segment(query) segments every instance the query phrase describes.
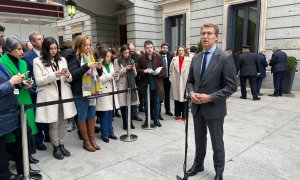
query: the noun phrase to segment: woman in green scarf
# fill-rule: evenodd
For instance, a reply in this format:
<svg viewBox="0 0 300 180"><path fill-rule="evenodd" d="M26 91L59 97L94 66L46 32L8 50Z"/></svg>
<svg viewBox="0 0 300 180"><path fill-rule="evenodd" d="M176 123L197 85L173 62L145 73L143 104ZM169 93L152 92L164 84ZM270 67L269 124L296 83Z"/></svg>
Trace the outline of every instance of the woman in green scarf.
<svg viewBox="0 0 300 180"><path fill-rule="evenodd" d="M0 62L7 70L10 74L12 76L20 74L26 74L28 70L27 71L27 66L26 62L20 59L23 55L22 41L17 37L15 36L11 36L6 39L6 43L8 50L9 51L0 58ZM28 89L32 87L32 83L33 82L29 83L29 77L27 76L24 80L22 84L18 85L15 86L15 88L14 92L18 97L18 103L21 104L32 104L31 98ZM31 129L32 135L36 134L38 131L35 122L34 110L29 108L26 112L26 117L29 125ZM16 137L12 134L8 134L7 137L7 142L14 142Z"/></svg>

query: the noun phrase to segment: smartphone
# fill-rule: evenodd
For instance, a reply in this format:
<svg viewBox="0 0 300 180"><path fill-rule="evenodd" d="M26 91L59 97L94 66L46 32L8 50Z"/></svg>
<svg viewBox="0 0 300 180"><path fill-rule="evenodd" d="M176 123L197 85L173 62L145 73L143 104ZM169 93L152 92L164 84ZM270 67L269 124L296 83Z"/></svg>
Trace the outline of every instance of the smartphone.
<svg viewBox="0 0 300 180"><path fill-rule="evenodd" d="M63 68L62 67L61 72L68 72L68 68Z"/></svg>
<svg viewBox="0 0 300 180"><path fill-rule="evenodd" d="M102 63L102 62L104 59L103 58L99 58L97 62Z"/></svg>
<svg viewBox="0 0 300 180"><path fill-rule="evenodd" d="M29 75L30 71L26 71L28 72L24 73L25 77Z"/></svg>

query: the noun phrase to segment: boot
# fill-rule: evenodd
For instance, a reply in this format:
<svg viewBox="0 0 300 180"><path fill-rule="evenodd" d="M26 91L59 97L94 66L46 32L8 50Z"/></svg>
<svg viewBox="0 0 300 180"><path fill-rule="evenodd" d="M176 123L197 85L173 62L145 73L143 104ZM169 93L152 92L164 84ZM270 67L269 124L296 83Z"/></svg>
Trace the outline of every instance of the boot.
<svg viewBox="0 0 300 180"><path fill-rule="evenodd" d="M96 150L91 144L89 140L88 134L87 131L87 125L86 121L82 121L77 124L78 126L78 128L80 132L81 136L83 140L83 148L86 149L86 150L91 152L95 152ZM93 128L94 130L94 127Z"/></svg>
<svg viewBox="0 0 300 180"><path fill-rule="evenodd" d="M53 146L53 155L56 159L60 160L64 159L64 156L61 151L59 147L60 146Z"/></svg>
<svg viewBox="0 0 300 180"><path fill-rule="evenodd" d="M94 138L95 130L95 121L96 123L95 119L90 119L86 121L87 125L88 133L89 140L91 145L97 150L100 150L101 149L99 145L97 145Z"/></svg>
<svg viewBox="0 0 300 180"><path fill-rule="evenodd" d="M123 118L123 129L126 130L127 130L127 126L128 126L126 118L125 121Z"/></svg>

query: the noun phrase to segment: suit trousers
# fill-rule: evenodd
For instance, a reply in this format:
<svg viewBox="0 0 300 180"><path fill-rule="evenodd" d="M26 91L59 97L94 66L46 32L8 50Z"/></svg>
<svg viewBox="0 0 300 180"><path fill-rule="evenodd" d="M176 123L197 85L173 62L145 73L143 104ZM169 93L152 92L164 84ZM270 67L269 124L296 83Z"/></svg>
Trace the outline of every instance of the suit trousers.
<svg viewBox="0 0 300 180"><path fill-rule="evenodd" d="M281 96L282 94L282 86L284 71L279 71L281 72L274 72L273 75L274 91L274 95Z"/></svg>
<svg viewBox="0 0 300 180"><path fill-rule="evenodd" d="M171 84L170 83L169 78L164 78L164 95L165 97L164 102L165 110L166 112L170 112L170 88Z"/></svg>
<svg viewBox="0 0 300 180"><path fill-rule="evenodd" d="M67 119L64 119L63 107L62 104L59 104L58 113L58 121L53 123L50 123L49 126L49 130L50 140L52 144L52 145L57 146L61 144L63 144L63 140L66 134L67 130Z"/></svg>
<svg viewBox="0 0 300 180"><path fill-rule="evenodd" d="M11 176L11 174L9 170L9 164L8 155L5 148L6 141L6 137L5 135L0 137L0 179L3 180L9 180Z"/></svg>
<svg viewBox="0 0 300 180"><path fill-rule="evenodd" d="M206 157L207 137L207 126L208 128L210 133L211 139L212 144L213 154L214 167L217 174L222 174L224 170L225 162L225 153L223 137L223 132L224 116L223 118L215 119L205 119L200 109L202 107L199 107L198 111L194 114L193 115L194 124L195 142L196 147L195 158L195 163L200 165L204 163L205 155Z"/></svg>
<svg viewBox="0 0 300 180"><path fill-rule="evenodd" d="M261 89L262 82L264 78L257 78L256 81L256 87L257 93L260 93L260 89Z"/></svg>
<svg viewBox="0 0 300 180"><path fill-rule="evenodd" d="M253 75L249 76L240 76L241 93L241 94L243 97L247 97L246 85L246 81L248 78L250 86L252 95L254 99L255 98L258 97L256 83L257 76L256 75Z"/></svg>

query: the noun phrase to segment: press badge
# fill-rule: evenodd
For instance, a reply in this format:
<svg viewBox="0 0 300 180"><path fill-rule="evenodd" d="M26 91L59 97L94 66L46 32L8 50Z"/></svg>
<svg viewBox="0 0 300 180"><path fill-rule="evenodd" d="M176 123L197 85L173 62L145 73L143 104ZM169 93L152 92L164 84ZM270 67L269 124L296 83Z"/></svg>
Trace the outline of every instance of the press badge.
<svg viewBox="0 0 300 180"><path fill-rule="evenodd" d="M14 91L14 95L19 95L19 89L16 89L15 87Z"/></svg>

